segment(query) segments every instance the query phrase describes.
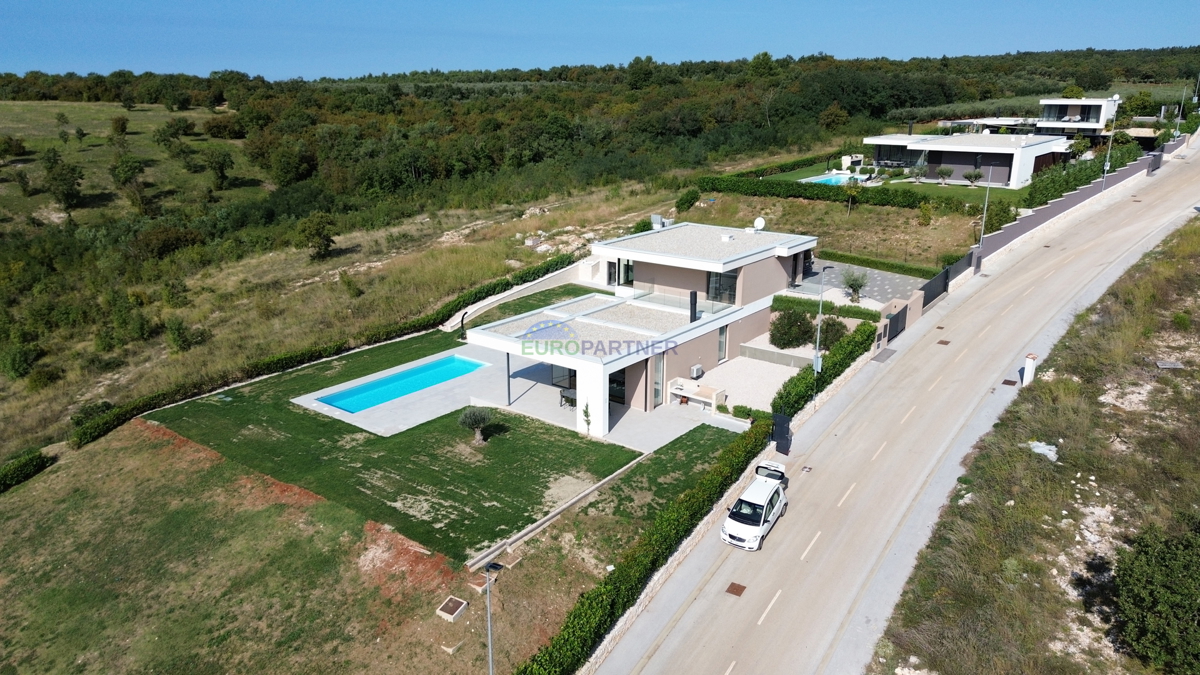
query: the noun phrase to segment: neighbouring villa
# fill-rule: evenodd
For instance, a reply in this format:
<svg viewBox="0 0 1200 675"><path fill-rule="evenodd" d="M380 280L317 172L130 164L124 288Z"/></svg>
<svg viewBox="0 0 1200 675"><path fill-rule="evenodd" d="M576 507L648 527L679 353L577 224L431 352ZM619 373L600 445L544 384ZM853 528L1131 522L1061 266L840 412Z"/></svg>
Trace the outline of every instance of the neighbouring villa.
<svg viewBox="0 0 1200 675"><path fill-rule="evenodd" d="M891 134L864 138L863 143L874 146L874 161L877 166L888 168L911 168L923 163L929 167L930 175L935 175L939 167L949 167L953 172L947 180L966 183L963 172L978 170L984 173L979 185L1018 189L1030 184L1033 174L1049 165L1063 161L1069 156L1070 139L1058 136L1030 134L1012 134L972 133L947 136L929 135Z"/></svg>
<svg viewBox="0 0 1200 675"><path fill-rule="evenodd" d="M695 382L702 374L739 355L732 350L769 330L771 298L794 284L811 262L816 237L684 222L592 245L592 256L581 264L579 280L611 289L616 295L588 295L467 331L467 343L550 365L550 383L562 389L563 398L575 407L576 430L603 438L610 430L609 403L645 413L671 402L691 402L713 407L724 402L721 391Z"/></svg>

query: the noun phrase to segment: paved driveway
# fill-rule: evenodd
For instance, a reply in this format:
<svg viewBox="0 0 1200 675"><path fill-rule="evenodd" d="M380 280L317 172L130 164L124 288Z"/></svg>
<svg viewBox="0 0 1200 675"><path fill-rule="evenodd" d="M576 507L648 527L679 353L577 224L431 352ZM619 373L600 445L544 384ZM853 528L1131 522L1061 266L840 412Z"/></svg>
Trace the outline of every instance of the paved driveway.
<svg viewBox="0 0 1200 675"><path fill-rule="evenodd" d="M817 272L805 278L799 290L807 294L816 295L820 288L820 268L828 265L834 269L826 270L824 283L827 290L831 287L845 290L845 286L842 282L842 276L845 271L856 271L866 273L869 282L860 295L885 303L894 298L908 299L913 291L922 287L928 281L921 278L897 274L849 264L817 259L813 267ZM844 297L850 297L847 290Z"/></svg>

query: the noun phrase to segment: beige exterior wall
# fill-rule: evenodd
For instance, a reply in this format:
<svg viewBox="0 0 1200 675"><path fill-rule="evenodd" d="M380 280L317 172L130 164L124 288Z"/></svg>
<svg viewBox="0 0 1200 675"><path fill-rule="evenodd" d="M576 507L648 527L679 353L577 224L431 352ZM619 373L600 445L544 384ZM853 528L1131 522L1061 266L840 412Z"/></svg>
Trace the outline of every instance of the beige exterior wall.
<svg viewBox="0 0 1200 675"><path fill-rule="evenodd" d="M729 325L727 348L727 354L731 359L739 355L738 345L748 342L752 339L769 331L771 311L767 308L734 322Z"/></svg>
<svg viewBox="0 0 1200 675"><path fill-rule="evenodd" d="M649 360L645 360L625 367L626 387L626 404L634 409L644 411L653 407L653 402L650 398L650 383L648 379Z"/></svg>
<svg viewBox="0 0 1200 675"><path fill-rule="evenodd" d="M739 274L737 284L737 305L743 306L787 288L790 275L792 257L772 257L745 266L739 269Z"/></svg>
<svg viewBox="0 0 1200 675"><path fill-rule="evenodd" d="M665 354L664 375L664 385L677 377L690 378L690 369L693 364L701 364L706 372L716 367L717 363L717 352L718 342L717 333L715 329L694 339L677 346L673 353L669 351Z"/></svg>
<svg viewBox="0 0 1200 675"><path fill-rule="evenodd" d="M647 291L685 297L693 290L698 291L698 299L707 299L707 275L705 271L640 262L634 262L634 288L639 291Z"/></svg>

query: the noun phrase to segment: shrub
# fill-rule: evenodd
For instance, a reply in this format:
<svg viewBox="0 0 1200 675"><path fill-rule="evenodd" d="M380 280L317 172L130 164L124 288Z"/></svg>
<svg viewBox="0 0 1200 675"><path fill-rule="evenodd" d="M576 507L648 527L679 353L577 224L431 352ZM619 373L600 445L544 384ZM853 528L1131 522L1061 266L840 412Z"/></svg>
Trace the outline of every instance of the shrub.
<svg viewBox="0 0 1200 675"><path fill-rule="evenodd" d="M34 392L39 391L61 380L65 376L65 372L61 367L45 364L38 364L31 369L26 379L27 386L30 392Z"/></svg>
<svg viewBox="0 0 1200 675"><path fill-rule="evenodd" d="M339 280L341 285L349 297L354 298L362 296L365 292L351 276L347 273L342 273Z"/></svg>
<svg viewBox="0 0 1200 675"><path fill-rule="evenodd" d="M652 223L650 219L642 219L635 223L630 232L630 234L636 234L651 231L652 227Z"/></svg>
<svg viewBox="0 0 1200 675"><path fill-rule="evenodd" d="M760 180L730 176L726 177L702 177L697 180L697 187L704 192L722 192L762 197L799 198L839 202L847 202L850 198L842 186L774 180ZM932 198L911 189L882 187L871 187L854 196L854 203L917 209L922 202L932 202L937 208L945 210L963 211L965 204L962 200L949 196Z"/></svg>
<svg viewBox="0 0 1200 675"><path fill-rule="evenodd" d="M46 455L39 451L35 451L13 460L0 467L0 493L5 492L35 476L56 462L56 457Z"/></svg>
<svg viewBox="0 0 1200 675"><path fill-rule="evenodd" d="M1025 207L1036 208L1090 183L1102 177L1105 157L1101 154L1093 160L1079 161L1074 164L1062 164L1049 166L1033 175L1026 198ZM1110 171L1116 171L1139 158L1143 152L1137 144L1120 144L1118 137L1125 132L1117 132L1113 137Z"/></svg>
<svg viewBox="0 0 1200 675"><path fill-rule="evenodd" d="M717 411L724 414L729 414L730 411L727 405L723 403L721 403L716 406Z"/></svg>
<svg viewBox="0 0 1200 675"><path fill-rule="evenodd" d="M473 445L482 445L485 441L483 434L483 428L487 426L492 420L492 411L487 408L473 406L469 406L463 410L459 417L458 422L462 427L473 430L475 434Z"/></svg>
<svg viewBox="0 0 1200 675"><path fill-rule="evenodd" d="M73 427L77 428L98 417L112 410L115 406L110 402L106 400L102 400L82 405L70 418Z"/></svg>
<svg viewBox="0 0 1200 675"><path fill-rule="evenodd" d="M211 336L210 331L201 327L192 328L186 325L181 318L176 316L166 319L164 324L166 341L172 352L180 353L188 351L192 348L206 342Z"/></svg>
<svg viewBox="0 0 1200 675"><path fill-rule="evenodd" d="M18 379L26 376L31 372L36 361L44 355L43 351L36 343L12 343L0 349L0 371L11 379Z"/></svg>
<svg viewBox="0 0 1200 675"><path fill-rule="evenodd" d="M175 278L164 283L161 293L163 303L170 308L179 308L187 306L191 302L187 296L188 290L186 284L181 280Z"/></svg>
<svg viewBox="0 0 1200 675"><path fill-rule="evenodd" d="M735 405L732 410L733 416L742 419L746 419L750 418L752 409L748 406L742 405Z"/></svg>
<svg viewBox="0 0 1200 675"><path fill-rule="evenodd" d="M829 345L834 345L847 335L849 331L844 322L838 318L833 316L828 316L820 323L821 331L821 342L824 347L824 351L829 351Z"/></svg>
<svg viewBox="0 0 1200 675"><path fill-rule="evenodd" d="M815 374L811 365L806 367L783 384L772 403L772 412L794 416L818 393L823 390L861 356L866 353L873 347L875 340L875 325L870 323L862 323L852 332L834 345L823 359L823 365L821 374Z"/></svg>
<svg viewBox="0 0 1200 675"><path fill-rule="evenodd" d="M1188 673L1200 672L1200 624L1197 620L1197 609L1200 605L1200 520L1191 515L1188 530L1172 536L1153 524L1134 537L1130 548L1119 552L1114 574L1114 587L1117 610L1122 621L1116 623L1118 635L1133 654L1169 672Z"/></svg>
<svg viewBox="0 0 1200 675"><path fill-rule="evenodd" d="M203 129L204 133L214 138L231 139L238 139L245 138L246 132L237 114L225 114L212 117L205 121L203 125Z"/></svg>
<svg viewBox="0 0 1200 675"><path fill-rule="evenodd" d="M112 136L124 136L127 134L129 118L123 115L121 115L110 118L110 131Z"/></svg>
<svg viewBox="0 0 1200 675"><path fill-rule="evenodd" d="M821 307L817 300L784 295L777 295L773 297L771 308L774 311L779 312L789 308L793 308L815 317L819 309L827 315L831 315L864 320L874 323L881 319L881 314L877 311L854 305L840 305L827 301Z"/></svg>
<svg viewBox="0 0 1200 675"><path fill-rule="evenodd" d="M317 212L301 220L297 227L297 235L299 243L303 246L312 249L310 256L313 260L328 257L334 242L332 231L337 223L329 213Z"/></svg>
<svg viewBox="0 0 1200 675"><path fill-rule="evenodd" d="M1175 328L1182 331L1187 331L1191 329L1191 318L1189 314L1182 312L1176 312L1172 318L1172 323Z"/></svg>
<svg viewBox="0 0 1200 675"><path fill-rule="evenodd" d="M806 313L797 309L788 308L778 313L772 320L769 333L769 343L780 349L788 349L798 347L812 342L815 334L815 329L812 321Z"/></svg>
<svg viewBox="0 0 1200 675"><path fill-rule="evenodd" d="M807 156L786 162L770 165L728 175L732 178L758 178L785 173L825 162L831 158L838 156L838 152Z"/></svg>
<svg viewBox="0 0 1200 675"><path fill-rule="evenodd" d="M900 274L927 279L931 279L942 271L939 269L906 263L877 259L859 255L843 253L828 249L822 249L819 255L821 259L855 265Z"/></svg>
<svg viewBox="0 0 1200 675"><path fill-rule="evenodd" d="M682 193L675 203L677 213L682 213L687 211L694 206L700 197L699 190L693 187Z"/></svg>
<svg viewBox="0 0 1200 675"><path fill-rule="evenodd" d="M582 594L567 615L559 632L528 661L515 669L515 675L568 675L579 668L625 611L635 603L653 574L664 564L725 493L739 478L749 464L766 446L772 427L770 420L756 419L749 430L741 434L720 453L712 466L703 473L696 485L682 494L659 512L652 523L622 556L613 569L596 587Z"/></svg>

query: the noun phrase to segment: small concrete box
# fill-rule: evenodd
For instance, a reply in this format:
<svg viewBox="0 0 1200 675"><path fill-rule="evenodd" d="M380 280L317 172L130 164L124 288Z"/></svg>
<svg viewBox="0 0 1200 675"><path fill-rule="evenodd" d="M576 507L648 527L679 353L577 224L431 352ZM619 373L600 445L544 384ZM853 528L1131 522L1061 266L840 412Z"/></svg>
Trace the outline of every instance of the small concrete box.
<svg viewBox="0 0 1200 675"><path fill-rule="evenodd" d="M453 596L449 596L436 611L437 615L450 622L455 622L464 612L468 604L466 601Z"/></svg>

